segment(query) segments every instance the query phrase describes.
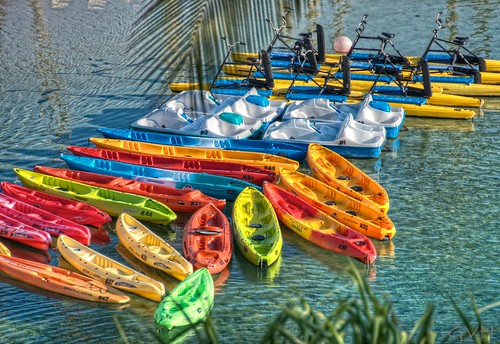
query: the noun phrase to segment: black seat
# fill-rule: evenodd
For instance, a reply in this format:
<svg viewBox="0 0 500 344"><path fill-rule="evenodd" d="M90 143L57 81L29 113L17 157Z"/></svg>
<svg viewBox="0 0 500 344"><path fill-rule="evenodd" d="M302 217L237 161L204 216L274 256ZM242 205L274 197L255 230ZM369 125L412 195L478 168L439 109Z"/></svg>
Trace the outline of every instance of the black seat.
<svg viewBox="0 0 500 344"><path fill-rule="evenodd" d="M464 45L468 42L469 38L467 37L455 37L453 41L454 44L460 45Z"/></svg>
<svg viewBox="0 0 500 344"><path fill-rule="evenodd" d="M300 36L304 38L310 38L312 37L312 33L310 32L306 32L308 33L299 33L299 37Z"/></svg>
<svg viewBox="0 0 500 344"><path fill-rule="evenodd" d="M392 33L382 32L382 35L389 39L391 39L395 37L395 34Z"/></svg>

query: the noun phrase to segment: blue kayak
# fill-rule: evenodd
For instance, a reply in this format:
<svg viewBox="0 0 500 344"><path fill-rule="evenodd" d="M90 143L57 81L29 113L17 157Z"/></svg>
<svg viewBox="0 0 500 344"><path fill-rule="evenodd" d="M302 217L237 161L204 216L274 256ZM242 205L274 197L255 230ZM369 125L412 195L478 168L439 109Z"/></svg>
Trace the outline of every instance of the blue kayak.
<svg viewBox="0 0 500 344"><path fill-rule="evenodd" d="M293 143L277 142L270 142L259 140L253 140L225 138L215 138L188 136L159 133L118 129L108 128L99 128L98 131L106 138L129 140L168 145L209 148L255 152L276 155L299 161L303 161L306 156L307 149L301 146Z"/></svg>
<svg viewBox="0 0 500 344"><path fill-rule="evenodd" d="M147 178L147 181L166 185L181 189L186 188L196 189L209 196L230 201L234 201L240 192L246 187L251 186L256 187L255 185L244 181L229 177L200 173L175 171L132 164L109 160L62 154L60 157L66 164L71 169L116 176L131 179L140 179Z"/></svg>

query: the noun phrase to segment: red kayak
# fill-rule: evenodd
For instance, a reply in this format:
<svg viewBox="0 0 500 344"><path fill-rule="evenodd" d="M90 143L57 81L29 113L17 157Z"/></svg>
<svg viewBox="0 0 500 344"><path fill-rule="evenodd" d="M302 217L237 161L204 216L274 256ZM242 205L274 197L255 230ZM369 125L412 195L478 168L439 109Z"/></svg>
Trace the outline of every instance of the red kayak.
<svg viewBox="0 0 500 344"><path fill-rule="evenodd" d="M35 166L34 171L45 174L103 188L145 196L156 200L164 204L175 212L193 212L205 205L209 203L214 203L219 209L224 209L227 201L207 196L198 190L186 189L179 189L164 185L133 180L96 173L40 166Z"/></svg>
<svg viewBox="0 0 500 344"><path fill-rule="evenodd" d="M194 270L206 267L212 275L220 273L228 264L232 256L233 244L232 231L228 220L224 213L212 204L208 204L194 213L190 218L186 224L183 231L183 254L186 259L192 263Z"/></svg>
<svg viewBox="0 0 500 344"><path fill-rule="evenodd" d="M29 204L20 201L4 194L0 194L0 213L25 224L48 233L53 236L57 236L64 234L76 240L85 245L90 245L91 234L89 228L74 222L58 216Z"/></svg>
<svg viewBox="0 0 500 344"><path fill-rule="evenodd" d="M75 155L96 158L119 161L119 162L135 164L164 169L190 172L205 173L230 177L246 181L256 185L261 186L264 181L274 182L276 178L276 174L272 171L257 167L238 163L226 162L222 162L193 158L144 155L134 153L122 152L114 150L97 148L72 146L66 148Z"/></svg>
<svg viewBox="0 0 500 344"><path fill-rule="evenodd" d="M367 264L371 264L375 261L377 254L375 247L368 237L344 225L296 195L281 188L274 184L264 183L263 188L264 194L269 200L275 209L278 219L288 228L310 242L316 245L332 252L353 257Z"/></svg>
<svg viewBox="0 0 500 344"><path fill-rule="evenodd" d="M88 225L98 227L112 220L109 215L97 208L86 203L60 197L40 191L30 189L23 186L3 181L0 185L4 194L16 199L74 222L84 225Z"/></svg>
<svg viewBox="0 0 500 344"><path fill-rule="evenodd" d="M48 233L34 228L0 213L0 237L4 238L44 251L48 250L52 241L51 235Z"/></svg>

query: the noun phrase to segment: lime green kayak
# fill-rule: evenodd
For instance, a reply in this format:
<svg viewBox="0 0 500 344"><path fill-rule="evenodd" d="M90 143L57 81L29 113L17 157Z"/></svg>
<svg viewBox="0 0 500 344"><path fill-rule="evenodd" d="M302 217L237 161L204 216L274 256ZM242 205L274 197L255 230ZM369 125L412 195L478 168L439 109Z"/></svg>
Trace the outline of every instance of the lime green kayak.
<svg viewBox="0 0 500 344"><path fill-rule="evenodd" d="M204 319L212 309L214 300L214 286L212 276L206 268L201 268L182 281L161 301L154 314L155 321L158 325L163 326L170 330L174 328L195 324Z"/></svg>
<svg viewBox="0 0 500 344"><path fill-rule="evenodd" d="M269 266L275 262L279 257L282 249L283 241L279 221L272 205L263 193L253 187L247 187L239 194L234 203L232 216L233 220L234 237L237 245L244 256L254 265L264 268Z"/></svg>
<svg viewBox="0 0 500 344"><path fill-rule="evenodd" d="M127 213L140 220L166 225L177 218L176 214L169 208L163 204L150 198L141 196L88 185L44 174L18 168L14 168L14 171L23 184L28 188L41 191L58 196L84 202L96 207L112 216L118 217L123 212Z"/></svg>

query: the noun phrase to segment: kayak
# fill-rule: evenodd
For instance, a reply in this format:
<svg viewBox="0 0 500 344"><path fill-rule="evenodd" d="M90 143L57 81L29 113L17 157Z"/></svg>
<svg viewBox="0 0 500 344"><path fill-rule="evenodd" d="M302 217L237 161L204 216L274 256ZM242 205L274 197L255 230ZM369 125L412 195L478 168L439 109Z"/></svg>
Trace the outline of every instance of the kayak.
<svg viewBox="0 0 500 344"><path fill-rule="evenodd" d="M264 181L268 181L273 182L276 178L276 173L259 167L238 163L200 159L196 159L181 157L166 157L146 155L99 148L72 146L66 148L75 155L112 160L128 163L142 165L170 170L198 173L204 173L229 177L246 181L261 186Z"/></svg>
<svg viewBox="0 0 500 344"><path fill-rule="evenodd" d="M211 275L206 268L201 268L179 283L160 303L155 311L154 316L155 322L168 330L195 324L205 319L213 307L214 299L214 283Z"/></svg>
<svg viewBox="0 0 500 344"><path fill-rule="evenodd" d="M160 302L165 292L165 288L163 284L120 263L88 247L83 245L67 236L61 234L57 241L57 248L62 257L81 273L88 276L96 279L115 288L130 292L157 302Z"/></svg>
<svg viewBox="0 0 500 344"><path fill-rule="evenodd" d="M263 167L266 169L276 172L281 167L286 167L296 170L300 166L298 161L275 155L243 151L232 151L228 150L190 147L184 147L154 144L150 143L133 141L111 139L93 138L89 138L89 141L100 148L111 149L149 155L186 157L206 159L230 162L237 162L253 166Z"/></svg>
<svg viewBox="0 0 500 344"><path fill-rule="evenodd" d="M160 224L166 225L177 218L176 214L169 208L163 204L150 198L129 193L120 192L112 190L88 185L81 183L36 172L15 168L14 171L23 184L27 187L56 195L86 202L104 211L110 215L116 217L123 212L132 214L140 219Z"/></svg>
<svg viewBox="0 0 500 344"><path fill-rule="evenodd" d="M56 215L32 205L28 204L6 195L7 194L0 193L0 213L42 231L48 232L52 236L58 236L62 234L70 236L85 245L90 244L91 236L89 228L85 226Z"/></svg>
<svg viewBox="0 0 500 344"><path fill-rule="evenodd" d="M193 273L193 265L183 257L177 250L134 217L126 213L122 213L118 218L116 225L116 232L119 240L122 245L137 258L148 265L160 270L181 281Z"/></svg>
<svg viewBox="0 0 500 344"><path fill-rule="evenodd" d="M154 199L169 207L173 212L194 212L205 204L212 203L222 210L223 210L227 202L223 199L218 199L204 195L200 190L186 189L180 189L173 187L118 177L97 173L41 166L35 166L34 171L56 177L75 181L94 186L111 189L117 191L135 194Z"/></svg>
<svg viewBox="0 0 500 344"><path fill-rule="evenodd" d="M1 241L0 243L0 255L11 256L11 252L10 251Z"/></svg>
<svg viewBox="0 0 500 344"><path fill-rule="evenodd" d="M106 138L145 142L166 145L189 147L210 148L252 152L277 155L299 161L305 160L305 152L300 146L298 147L290 143L269 142L260 140L245 140L226 138L214 138L198 137L187 135L174 135L159 133L129 130L106 128L99 128L98 131Z"/></svg>
<svg viewBox="0 0 500 344"><path fill-rule="evenodd" d="M353 257L361 261L366 264L371 264L375 261L377 254L375 247L368 237L356 231L341 223L315 207L308 202L274 184L269 183L265 183L263 187L265 196L269 199L275 210L279 220L288 228L303 238L320 247L335 253Z"/></svg>
<svg viewBox="0 0 500 344"><path fill-rule="evenodd" d="M314 177L347 195L359 201L381 210L382 212L387 213L389 209L389 197L387 192L380 184L349 161L333 151L319 144L313 143L309 145L307 158L308 165Z"/></svg>
<svg viewBox="0 0 500 344"><path fill-rule="evenodd" d="M105 174L137 180L143 182L163 184L171 187L182 188L195 189L199 190L208 196L219 199L225 199L232 202L240 191L244 188L253 184L242 180L224 176L188 172L174 171L141 165L130 164L117 161L62 154L60 157L66 164L71 169L87 171L88 172Z"/></svg>
<svg viewBox="0 0 500 344"><path fill-rule="evenodd" d="M208 204L195 212L189 219L184 227L182 240L183 244L183 253L186 259L191 262L195 270L206 267L211 274L217 274L227 267L231 259L233 250L233 238L230 224L225 214L219 209L212 204Z"/></svg>
<svg viewBox="0 0 500 344"><path fill-rule="evenodd" d="M107 214L99 209L83 202L60 197L24 187L20 185L3 181L0 185L3 193L22 202L27 203L41 209L74 222L84 225L90 225L96 227L100 226L111 221L111 217Z"/></svg>
<svg viewBox="0 0 500 344"><path fill-rule="evenodd" d="M242 191L238 196L234 203L232 211L232 215L234 235L236 243L245 258L253 264L261 268L266 268L276 262L281 253L283 242L282 235L279 222L273 207L267 198L260 191L253 187L249 187Z"/></svg>
<svg viewBox="0 0 500 344"><path fill-rule="evenodd" d="M45 290L64 295L84 300L105 303L126 303L130 301L130 297L115 289L101 282L81 274L57 267L45 264L14 257L0 256L0 270L15 279Z"/></svg>
<svg viewBox="0 0 500 344"><path fill-rule="evenodd" d="M390 239L395 235L396 231L395 226L388 216L378 209L361 202L314 178L301 172L281 169L281 185L288 191L292 192L342 223L355 230L371 238L382 240L386 237Z"/></svg>
<svg viewBox="0 0 500 344"><path fill-rule="evenodd" d="M49 249L52 242L52 238L50 234L25 224L1 213L0 214L0 237L21 243L21 244L32 247L39 250L46 251Z"/></svg>

